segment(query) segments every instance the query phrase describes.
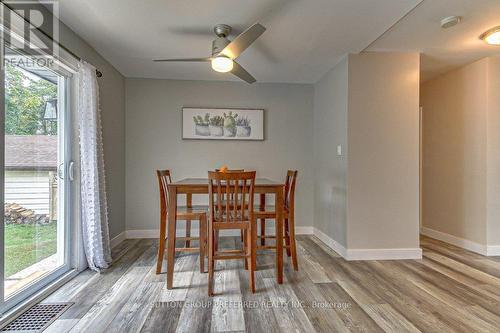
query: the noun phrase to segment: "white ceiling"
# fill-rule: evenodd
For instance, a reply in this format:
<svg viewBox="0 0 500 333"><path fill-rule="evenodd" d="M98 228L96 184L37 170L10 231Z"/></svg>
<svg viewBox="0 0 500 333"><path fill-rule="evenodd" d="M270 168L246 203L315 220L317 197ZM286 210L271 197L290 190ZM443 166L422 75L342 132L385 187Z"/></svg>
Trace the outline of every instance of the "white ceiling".
<svg viewBox="0 0 500 333"><path fill-rule="evenodd" d="M490 28L500 25L500 0L424 0L424 2L368 48L369 51L418 51L422 53L422 81L426 80L458 67L491 55L500 55L500 46L489 46L477 37ZM440 24L441 19L452 15L463 16L463 21L458 25L448 29L441 29Z"/></svg>
<svg viewBox="0 0 500 333"><path fill-rule="evenodd" d="M66 0L60 0L60 19L87 41L125 76L131 77L212 80L237 80L230 74L215 73L208 63L153 63L150 59L160 57L203 57L211 54L212 29L215 24L224 23L234 26L237 33L256 22L263 24L268 30L237 60L260 82L289 82L314 83L348 52L360 52L422 0L225 0L67 0ZM391 39L383 39L375 45L382 47L391 46ZM460 0L430 0L434 2L463 2ZM488 2L476 0L467 2Z"/></svg>

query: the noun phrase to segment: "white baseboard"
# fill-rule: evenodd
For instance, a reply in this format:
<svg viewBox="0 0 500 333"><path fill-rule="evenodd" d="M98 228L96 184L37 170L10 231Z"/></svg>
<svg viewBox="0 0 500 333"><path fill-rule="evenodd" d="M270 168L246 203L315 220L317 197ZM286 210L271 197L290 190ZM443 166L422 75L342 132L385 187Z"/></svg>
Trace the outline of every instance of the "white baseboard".
<svg viewBox="0 0 500 333"><path fill-rule="evenodd" d="M310 226L298 226L296 229L296 234L301 235L315 235L329 247L348 261L361 260L387 260L410 259L422 259L422 250L419 248L406 248L384 249L347 249L342 245L317 228ZM159 234L159 229L137 229L133 230L126 230L111 240L112 247L114 247L126 239L153 238L158 238ZM221 236L238 236L241 234L236 230L225 230L221 232ZM199 235L199 230L193 227L190 234L195 237ZM185 236L185 229L177 229L177 236ZM274 235L274 228L266 228L266 234L270 235ZM498 254L491 255L500 255L500 246L491 250Z"/></svg>
<svg viewBox="0 0 500 333"><path fill-rule="evenodd" d="M122 232L110 240L111 249L112 248L113 248L120 244L122 242L126 239L126 231Z"/></svg>
<svg viewBox="0 0 500 333"><path fill-rule="evenodd" d="M488 246L481 244L449 234L428 228L424 227L419 231L422 235L442 241L462 248L482 255L496 255L494 254L488 254L489 252L493 253L495 250L500 256L500 246L491 246L491 251Z"/></svg>
<svg viewBox="0 0 500 333"><path fill-rule="evenodd" d="M159 238L159 229L138 229L134 230L125 230L125 239L154 238ZM309 226L297 226L296 229L296 234L301 235L308 235L313 234L313 227ZM221 230L221 236L239 236L240 232L237 230ZM199 235L199 228L191 228L191 235L195 237ZM185 236L185 229L176 229L176 236ZM266 229L266 234L270 235L274 235L275 231L271 226Z"/></svg>
<svg viewBox="0 0 500 333"><path fill-rule="evenodd" d="M500 256L500 245L489 245L491 246L487 246L487 256Z"/></svg>
<svg viewBox="0 0 500 333"><path fill-rule="evenodd" d="M422 249L418 248L391 248L387 249L348 249L345 259L349 261L364 260L399 260L418 259L422 259Z"/></svg>
<svg viewBox="0 0 500 333"><path fill-rule="evenodd" d="M342 245L333 239L317 228L313 228L313 234L329 247L341 256L345 258L346 256L346 248Z"/></svg>
<svg viewBox="0 0 500 333"><path fill-rule="evenodd" d="M159 230L157 229L137 229L133 230L127 230L125 231L126 235L126 239L130 239L151 238L159 238ZM194 236L194 232L198 233L198 230L193 228L192 232ZM179 230L178 230L176 235L180 236Z"/></svg>
<svg viewBox="0 0 500 333"><path fill-rule="evenodd" d="M342 245L317 228L314 228L314 235L317 237L333 250L343 257L345 259L349 261L362 260L391 260L414 259L422 259L422 250L419 248L402 248L380 249L347 249Z"/></svg>
<svg viewBox="0 0 500 333"><path fill-rule="evenodd" d="M296 229L296 234L299 235L313 235L314 233L314 227L310 226L297 226ZM274 231L273 229L273 233L274 235Z"/></svg>

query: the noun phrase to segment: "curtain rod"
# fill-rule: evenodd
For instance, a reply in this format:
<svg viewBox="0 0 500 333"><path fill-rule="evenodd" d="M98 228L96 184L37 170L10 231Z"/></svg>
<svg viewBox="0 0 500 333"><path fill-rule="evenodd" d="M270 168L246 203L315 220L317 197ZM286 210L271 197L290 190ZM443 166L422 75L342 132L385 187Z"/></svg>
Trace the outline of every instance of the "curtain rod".
<svg viewBox="0 0 500 333"><path fill-rule="evenodd" d="M39 32L52 41L56 43L61 48L74 57L79 61L83 60L83 59L58 41L55 40L49 35L44 31L32 25L25 17L21 16L25 22L29 23L32 26ZM96 70L96 75L97 77L101 77L103 76L102 72L97 69ZM2 2L2 4L8 8L10 9L8 10L14 11L14 9L8 6L8 4ZM59 21L58 17L56 19ZM51 14L55 17L52 13Z"/></svg>

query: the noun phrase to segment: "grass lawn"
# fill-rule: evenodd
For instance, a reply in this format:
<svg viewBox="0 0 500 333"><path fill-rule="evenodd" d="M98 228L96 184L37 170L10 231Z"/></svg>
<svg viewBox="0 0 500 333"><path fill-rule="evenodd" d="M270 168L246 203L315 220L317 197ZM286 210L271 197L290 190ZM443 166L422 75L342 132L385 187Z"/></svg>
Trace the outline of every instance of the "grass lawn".
<svg viewBox="0 0 500 333"><path fill-rule="evenodd" d="M5 225L5 276L9 277L14 274L51 255L55 254L57 250L57 222L52 222L46 225Z"/></svg>

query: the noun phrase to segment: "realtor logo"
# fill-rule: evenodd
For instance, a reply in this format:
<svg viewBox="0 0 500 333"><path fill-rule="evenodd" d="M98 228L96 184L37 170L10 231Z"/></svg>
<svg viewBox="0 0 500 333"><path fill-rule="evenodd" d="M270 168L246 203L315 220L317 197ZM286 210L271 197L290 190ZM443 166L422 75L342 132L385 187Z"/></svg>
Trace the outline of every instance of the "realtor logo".
<svg viewBox="0 0 500 333"><path fill-rule="evenodd" d="M54 55L57 49L57 45L59 31L58 26L58 20L54 18L58 16L58 1L54 0L26 1L27 0L3 0L1 6L4 29L2 30L3 38L8 44L9 48L15 51L18 50L28 54L41 56Z"/></svg>

